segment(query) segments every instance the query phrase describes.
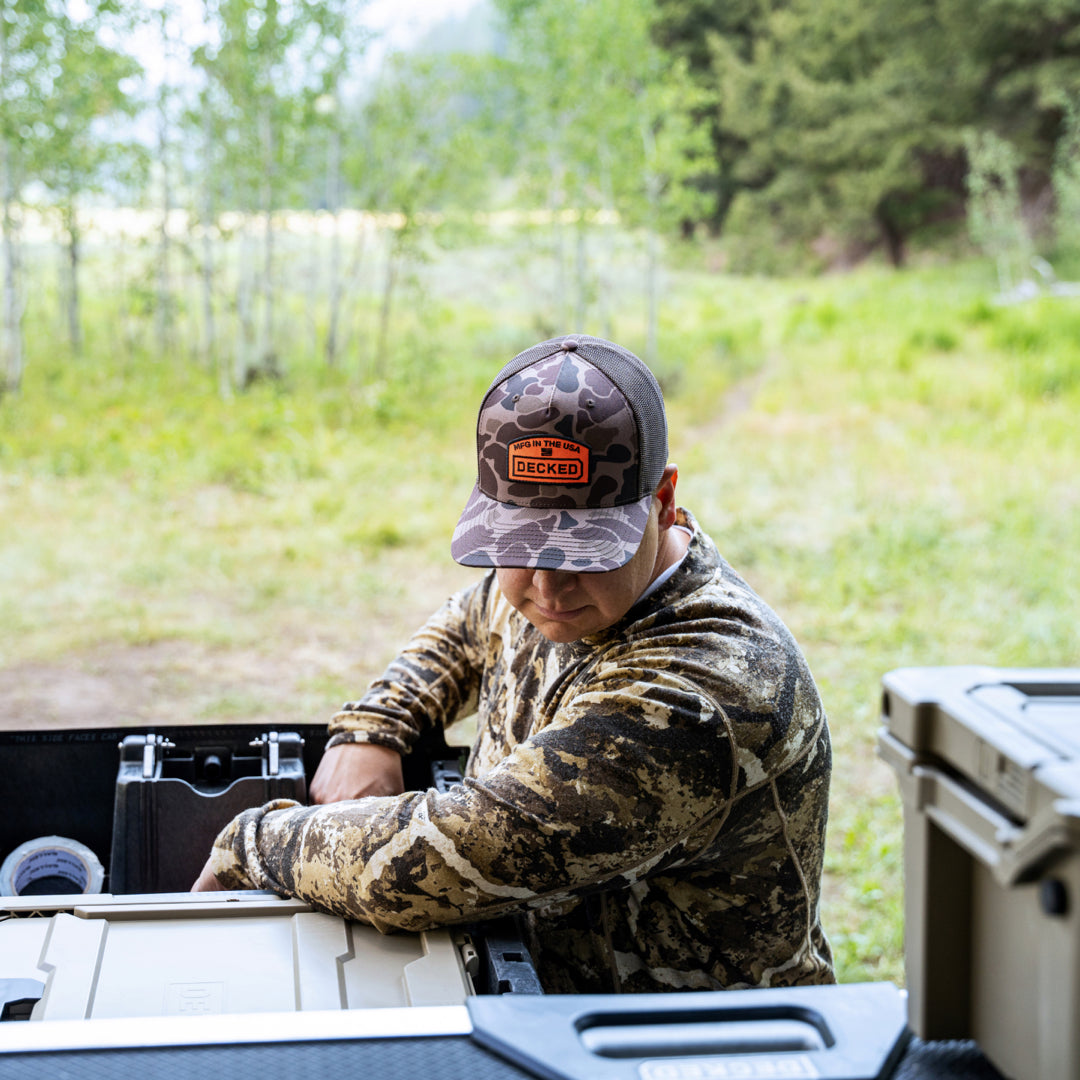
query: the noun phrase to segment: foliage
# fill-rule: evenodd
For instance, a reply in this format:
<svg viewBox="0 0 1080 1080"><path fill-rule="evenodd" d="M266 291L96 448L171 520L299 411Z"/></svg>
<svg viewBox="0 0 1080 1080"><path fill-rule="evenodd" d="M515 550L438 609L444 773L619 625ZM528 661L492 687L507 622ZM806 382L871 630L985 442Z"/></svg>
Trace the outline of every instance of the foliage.
<svg viewBox="0 0 1080 1080"><path fill-rule="evenodd" d="M3 258L3 303L0 318L0 393L20 389L23 363L22 327L23 305L19 240L24 189L34 181L49 188L59 211L69 250L68 327L73 347L78 351L81 335L78 307L78 241L77 195L100 188L111 159L124 153L105 123L118 114L133 111L130 82L139 69L137 63L105 44L105 37L124 31L133 19L119 0L92 0L76 18L63 4L27 0L4 0L0 5L0 198L2 202Z"/></svg>
<svg viewBox="0 0 1080 1080"><path fill-rule="evenodd" d="M135 152L131 143L119 143L109 132L109 124L133 115L138 107L132 91L143 69L129 56L105 45L102 39L130 33L135 21L133 14L106 3L98 3L80 23L67 18L58 20L50 36L59 53L50 71L49 97L40 103L40 116L48 118L45 125L35 125L40 138L33 147L36 158L31 165L34 177L44 183L60 201L67 215L70 202L76 195L102 192L126 156Z"/></svg>
<svg viewBox="0 0 1080 1080"><path fill-rule="evenodd" d="M61 21L54 36L61 48L51 95L43 111L51 120L48 135L39 148L34 177L48 189L66 239L67 269L64 293L68 336L76 356L82 349L80 290L82 225L79 213L80 202L105 191L111 181L139 158L142 149L132 139L123 140L103 133L111 124L134 115L138 107L131 91L143 70L132 58L105 45L102 37L129 34L136 20L132 12L102 2L81 22Z"/></svg>
<svg viewBox="0 0 1080 1080"><path fill-rule="evenodd" d="M689 135L671 114L669 94L685 91L678 64L673 68L648 38L652 0L594 0L586 5L569 0L503 0L500 7L507 17L510 64L505 69L517 98L513 115L521 179L539 184L540 203L555 209L590 206L620 209L630 223L640 222L647 214L649 185L669 186Z"/></svg>
<svg viewBox="0 0 1080 1080"><path fill-rule="evenodd" d="M1057 250L1064 254L1080 254L1080 94L1065 100L1062 131L1055 149L1052 176L1055 199L1054 231Z"/></svg>
<svg viewBox="0 0 1080 1080"><path fill-rule="evenodd" d="M424 240L432 231L425 225L436 215L479 208L489 188L483 145L484 135L467 62L455 63L451 56L393 56L359 110L353 127L359 135L344 162L344 176L367 208L394 220L388 231L378 335L374 345L374 375L384 378L392 303L400 281L425 254Z"/></svg>
<svg viewBox="0 0 1080 1080"><path fill-rule="evenodd" d="M197 50L194 58L218 91L215 100L222 122L220 130L232 183L231 202L246 209L265 211L287 203L304 178L304 133L316 119L315 104L322 94L334 93L352 42L348 40L349 19L355 16L355 5L339 2L219 0L206 6L217 40Z"/></svg>
<svg viewBox="0 0 1080 1080"><path fill-rule="evenodd" d="M281 376L281 358L275 345L278 275L274 246L276 210L295 203L299 194L311 189L311 161L327 162L326 156L310 154L317 134L337 123L337 102L341 80L362 39L352 27L358 4L345 0L206 0L207 20L214 32L214 41L195 50L192 57L206 77L197 109L189 110L188 123L197 129L204 149L202 217L213 219L213 205L224 203L261 218L261 260L249 259L251 273L240 279L237 297L243 331L233 364L233 380L242 387L257 379ZM208 297L204 305L209 312L212 302ZM208 272L204 288L211 289Z"/></svg>
<svg viewBox="0 0 1080 1080"><path fill-rule="evenodd" d="M550 225L546 244L554 270L546 321L549 328L580 327L595 313L603 326L609 321L611 284L608 269L614 243L613 224L616 220L641 230L645 268L648 320L646 356L656 356L660 237L675 221L698 213L690 189L682 183L691 148L701 142L701 132L686 120L676 103L693 94L682 62L671 63L649 38L653 0L502 0L497 5L505 19L506 56L497 67L500 89L496 119L504 143L514 149L509 172L517 203L544 208Z"/></svg>
<svg viewBox="0 0 1080 1080"><path fill-rule="evenodd" d="M1022 219L1016 153L1011 144L990 132L977 133L968 131L965 139L969 164L967 180L969 196L968 225L973 242L996 262L1000 293L1006 294L1025 277L1027 264L1030 257L1030 241Z"/></svg>
<svg viewBox="0 0 1080 1080"><path fill-rule="evenodd" d="M959 209L963 194L962 131L969 126L1006 133L1020 149L1022 163L1045 184L1063 96L1080 85L1080 13L1053 0L1036 3L1001 0L990 5L972 0L872 1L867 3L755 0L715 6L696 0L658 0L660 41L690 61L693 74L713 108L700 116L711 124L715 159L697 181L717 193L711 226L721 228L737 194L760 207L756 217L773 216L786 238L831 231L860 246L879 239L895 265L903 260L908 239L918 227Z"/></svg>
<svg viewBox="0 0 1080 1080"><path fill-rule="evenodd" d="M686 214L687 227L697 220L705 221L715 233L722 228L737 192L757 188L768 182L768 175L754 176L743 160L748 148L746 140L729 125L736 108L727 101L714 71L714 48L719 44L742 61L752 56L760 30L757 0L737 0L733 3L717 4L704 0L658 0L652 28L653 37L669 54L684 61L696 93L680 104L693 127L702 131L709 141L688 150L686 184L707 201L698 215Z"/></svg>

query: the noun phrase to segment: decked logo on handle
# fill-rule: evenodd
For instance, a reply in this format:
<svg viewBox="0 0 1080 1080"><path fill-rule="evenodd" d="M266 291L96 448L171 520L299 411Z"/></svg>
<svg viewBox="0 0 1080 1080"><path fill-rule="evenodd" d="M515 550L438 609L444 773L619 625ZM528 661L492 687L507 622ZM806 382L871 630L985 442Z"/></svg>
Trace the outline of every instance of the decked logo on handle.
<svg viewBox="0 0 1080 1080"><path fill-rule="evenodd" d="M579 443L552 436L533 436L511 442L509 446L509 480L564 485L589 483L589 448Z"/></svg>

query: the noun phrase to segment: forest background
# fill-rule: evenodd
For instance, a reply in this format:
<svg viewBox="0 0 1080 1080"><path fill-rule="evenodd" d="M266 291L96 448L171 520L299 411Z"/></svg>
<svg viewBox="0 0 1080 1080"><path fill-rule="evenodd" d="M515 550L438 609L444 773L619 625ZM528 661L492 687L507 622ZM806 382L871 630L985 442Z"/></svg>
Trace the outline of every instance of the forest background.
<svg viewBox="0 0 1080 1080"><path fill-rule="evenodd" d="M682 500L804 644L830 713L836 748L824 916L843 979L902 978L902 827L894 777L874 757L881 675L903 665L1069 666L1080 655L1074 554L1080 523L1076 414L1080 382L1080 2L1060 0L494 0L435 27L405 52L387 51L368 27L363 0L229 0L153 5L113 0L0 0L0 724L10 728L322 718L365 686L429 610L474 574L449 562L447 540L472 480L475 407L492 374L520 348L569 328L614 338L650 361L667 395Z"/></svg>

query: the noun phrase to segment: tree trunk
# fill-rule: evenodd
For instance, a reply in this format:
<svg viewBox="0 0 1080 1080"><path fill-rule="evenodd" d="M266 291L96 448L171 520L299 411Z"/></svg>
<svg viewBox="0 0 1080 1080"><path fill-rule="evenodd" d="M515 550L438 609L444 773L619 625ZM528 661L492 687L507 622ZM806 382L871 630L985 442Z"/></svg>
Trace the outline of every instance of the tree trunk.
<svg viewBox="0 0 1080 1080"><path fill-rule="evenodd" d="M122 226L114 248L113 261L113 279L109 286L118 298L117 318L106 320L111 330L111 338L114 354L122 357L125 373L131 369L134 360L136 337L137 332L131 308L130 297L128 263L129 234Z"/></svg>
<svg viewBox="0 0 1080 1080"><path fill-rule="evenodd" d="M614 230L614 224L602 225L598 233L603 239L603 249L598 263L597 276L597 296L599 321L601 329L601 336L609 340L615 339L612 325L610 268L614 265L614 246L611 241ZM615 202L612 178L610 145L604 139L598 149L601 177L601 190L603 194L603 208L613 223L615 217Z"/></svg>
<svg viewBox="0 0 1080 1080"><path fill-rule="evenodd" d="M347 325L345 339L342 345L342 354L351 353L354 337L356 342L356 371L362 375L364 363L364 330L365 322L362 304L358 303L354 305L355 311L353 320ZM367 227L365 223L357 231L357 236L346 275L349 289L355 294L361 291L361 274L366 262L365 257L367 238Z"/></svg>
<svg viewBox="0 0 1080 1080"><path fill-rule="evenodd" d="M3 269L3 309L0 318L0 372L3 380L0 384L0 393L17 393L21 387L23 367L22 310L19 286L19 268L17 238L17 224L14 211L17 196L12 159L12 150L5 133L0 133L0 188L2 188ZM0 92L6 91L9 63L6 21L0 16Z"/></svg>
<svg viewBox="0 0 1080 1080"><path fill-rule="evenodd" d="M162 172L161 213L158 242L157 279L157 295L155 307L155 327L159 356L163 358L170 354L172 343L171 245L169 234L169 224L172 208L172 192L168 140L169 136L164 87L161 89L159 101L159 149L158 154Z"/></svg>
<svg viewBox="0 0 1080 1080"><path fill-rule="evenodd" d="M340 174L341 142L340 132L335 122L331 135L328 151L328 169L327 196L328 208L333 216L333 226L331 238L328 329L325 346L326 365L332 369L337 365L340 309L342 300L341 247L340 226L341 179Z"/></svg>
<svg viewBox="0 0 1080 1080"><path fill-rule="evenodd" d="M73 356L78 357L82 355L83 344L81 328L79 273L81 262L81 235L79 229L74 197L69 194L63 209L64 225L67 236L65 277L66 276L65 302L69 339Z"/></svg>
<svg viewBox="0 0 1080 1080"><path fill-rule="evenodd" d="M644 178L648 210L646 286L648 316L645 363L653 368L658 363L658 328L660 260L659 225L659 210L662 182L655 170L648 163ZM656 151L654 133L646 121L641 127L646 163L655 161Z"/></svg>
<svg viewBox="0 0 1080 1080"><path fill-rule="evenodd" d="M576 292L575 315L573 326L569 329L582 332L586 326L588 303L588 288L587 227L584 209L580 209L577 223L576 240Z"/></svg>
<svg viewBox="0 0 1080 1080"><path fill-rule="evenodd" d="M203 168L201 209L202 227L201 245L202 249L201 275L203 318L202 349L203 365L208 372L216 372L219 394L224 401L232 397L232 388L229 367L223 356L219 355L214 307L215 266L214 259L213 231L215 223L213 182L214 172L214 140L212 107L209 88L204 98L202 118L203 136Z"/></svg>
<svg viewBox="0 0 1080 1080"><path fill-rule="evenodd" d="M255 336L254 317L254 297L255 291L254 272L251 268L255 258L255 246L252 240L250 218L245 215L240 240L239 277L237 292L237 320L234 377L234 384L245 389L256 377L256 364L252 358L252 348Z"/></svg>
<svg viewBox="0 0 1080 1080"><path fill-rule="evenodd" d="M718 237L722 234L734 200L740 189L733 177L733 164L727 160L728 153L718 145L716 152L718 171L714 182L705 184L713 197L713 209L705 221L709 234L714 237Z"/></svg>
<svg viewBox="0 0 1080 1080"><path fill-rule="evenodd" d="M566 276L562 214L564 199L564 168L557 151L558 137L552 139L552 145L549 158L550 162L551 183L549 190L549 209L551 217L553 244L553 256L555 263L555 319L551 333L563 333L569 329L566 324L568 307L566 295Z"/></svg>
<svg viewBox="0 0 1080 1080"><path fill-rule="evenodd" d="M373 363L373 372L377 380L385 379L387 351L389 346L389 329L393 296L399 269L399 241L396 235L390 238L380 312L379 329L375 355Z"/></svg>
<svg viewBox="0 0 1080 1080"><path fill-rule="evenodd" d="M902 268L905 261L905 238L903 233L892 219L885 208L879 207L876 214L877 220L891 265L896 269Z"/></svg>
<svg viewBox="0 0 1080 1080"><path fill-rule="evenodd" d="M13 200L10 195L10 189L6 182L3 213L3 251L4 271L2 333L0 340L5 375L4 390L9 393L17 393L21 387L23 368L22 303L19 287L19 259L16 232L17 226L12 209Z"/></svg>
<svg viewBox="0 0 1080 1080"><path fill-rule="evenodd" d="M262 277L262 318L257 356L260 373L274 378L280 374L279 363L274 341L274 309L275 295L273 275L274 232L273 219L274 178L273 173L274 141L273 120L269 105L264 103L260 118L263 158L262 210L264 224L263 268Z"/></svg>
<svg viewBox="0 0 1080 1080"><path fill-rule="evenodd" d="M659 236L656 228L650 225L647 236L647 304L648 314L645 363L652 369L658 362L658 331L660 252Z"/></svg>

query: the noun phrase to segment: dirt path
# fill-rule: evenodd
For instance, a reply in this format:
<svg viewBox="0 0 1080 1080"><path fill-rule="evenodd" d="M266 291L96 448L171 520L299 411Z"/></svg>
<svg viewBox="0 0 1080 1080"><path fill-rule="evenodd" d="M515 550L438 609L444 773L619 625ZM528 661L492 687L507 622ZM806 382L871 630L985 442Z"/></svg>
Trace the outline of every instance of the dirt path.
<svg viewBox="0 0 1080 1080"><path fill-rule="evenodd" d="M414 629L453 592L476 574L453 565L420 568L410 578L407 600L393 609L351 612L348 621L329 620L322 611L292 608L283 615L269 611L264 620L271 629L256 647L219 647L190 640L165 640L143 645L107 644L48 663L22 662L0 669L0 730L83 729L109 727L247 721L276 725L325 719L347 698L359 695Z"/></svg>

